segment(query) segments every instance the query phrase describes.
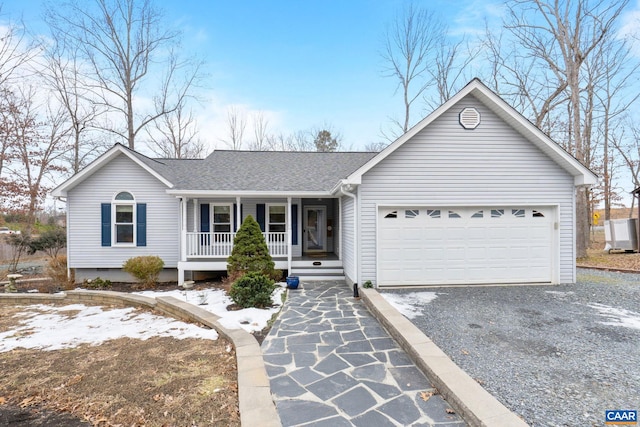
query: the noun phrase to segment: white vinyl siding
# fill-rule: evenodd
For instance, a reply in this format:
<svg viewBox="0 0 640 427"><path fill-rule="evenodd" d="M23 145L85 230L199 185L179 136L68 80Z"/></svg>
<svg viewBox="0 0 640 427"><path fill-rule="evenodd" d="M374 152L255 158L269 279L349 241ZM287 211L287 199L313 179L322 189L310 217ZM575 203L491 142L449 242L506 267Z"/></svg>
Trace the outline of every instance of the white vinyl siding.
<svg viewBox="0 0 640 427"><path fill-rule="evenodd" d="M123 263L131 257L145 255L156 255L162 257L166 268L176 268L179 255L179 200L166 194L167 187L150 174L124 155L120 155L68 192L67 199L69 238L68 246L69 268L121 268ZM143 247L129 246L101 246L101 203L112 203L115 195L125 190L135 196L135 203L147 203L147 245Z"/></svg>
<svg viewBox="0 0 640 427"><path fill-rule="evenodd" d="M357 282L354 253L354 240L355 236L354 231L354 202L352 198L345 196L342 199L342 207L341 228L340 232L342 233L341 242L342 242L341 251L341 258L345 275L348 281L352 283Z"/></svg>
<svg viewBox="0 0 640 427"><path fill-rule="evenodd" d="M362 280L376 280L376 231L378 206L409 206L413 205L434 206L512 206L520 204L528 206L558 206L559 240L554 258L558 260L554 281L571 283L575 281L575 266L573 214L574 180L570 175L474 97L467 96L364 175L359 189L361 225L359 242ZM479 111L482 119L478 127L473 130L466 130L459 124L458 115L466 107L474 107Z"/></svg>

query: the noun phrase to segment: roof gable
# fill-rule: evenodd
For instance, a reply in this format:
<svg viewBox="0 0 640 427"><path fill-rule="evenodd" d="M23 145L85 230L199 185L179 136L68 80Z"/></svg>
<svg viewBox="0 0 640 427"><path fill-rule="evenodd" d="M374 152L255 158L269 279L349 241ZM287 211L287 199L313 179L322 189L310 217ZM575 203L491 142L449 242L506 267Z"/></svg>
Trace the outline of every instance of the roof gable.
<svg viewBox="0 0 640 427"><path fill-rule="evenodd" d="M360 184L363 175L385 159L392 153L438 118L445 112L452 108L468 95L472 95L528 140L535 145L561 167L573 176L575 185L592 185L597 183L597 176L572 156L496 94L476 78L469 83L460 91L388 146L372 159L350 175L344 180L344 184Z"/></svg>
<svg viewBox="0 0 640 427"><path fill-rule="evenodd" d="M154 160L144 156L117 143L111 148L96 159L86 167L54 189L51 194L55 197L65 197L68 191L81 183L86 179L112 160L120 155L124 155L149 173L169 188L173 187L173 183L165 176L158 171L160 165L153 165Z"/></svg>

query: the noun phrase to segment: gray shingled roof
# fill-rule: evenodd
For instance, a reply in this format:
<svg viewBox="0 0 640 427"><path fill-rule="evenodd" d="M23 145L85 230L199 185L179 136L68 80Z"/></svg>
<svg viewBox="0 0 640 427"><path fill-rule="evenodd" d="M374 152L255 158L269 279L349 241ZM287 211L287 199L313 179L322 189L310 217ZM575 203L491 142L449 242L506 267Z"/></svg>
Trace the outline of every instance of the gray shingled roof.
<svg viewBox="0 0 640 427"><path fill-rule="evenodd" d="M320 191L330 191L341 179L345 178L377 154L369 152L275 152L229 151L215 151L205 159L196 160L176 159L151 159L135 152L139 159L174 184L174 189L181 190L245 191L287 191L291 192Z"/></svg>

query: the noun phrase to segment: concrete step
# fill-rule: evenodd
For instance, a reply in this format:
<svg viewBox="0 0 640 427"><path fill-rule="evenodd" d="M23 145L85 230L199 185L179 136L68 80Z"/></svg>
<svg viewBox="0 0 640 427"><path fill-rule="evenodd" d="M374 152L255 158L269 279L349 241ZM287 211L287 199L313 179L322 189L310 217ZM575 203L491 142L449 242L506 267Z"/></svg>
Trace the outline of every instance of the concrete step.
<svg viewBox="0 0 640 427"><path fill-rule="evenodd" d="M345 275L314 275L312 276L299 276L300 282L321 281L345 280Z"/></svg>
<svg viewBox="0 0 640 427"><path fill-rule="evenodd" d="M342 262L343 261L339 260L312 259L308 260L292 260L292 268L312 268L323 267L342 268Z"/></svg>
<svg viewBox="0 0 640 427"><path fill-rule="evenodd" d="M333 268L329 267L323 268L297 268L293 267L292 270L294 275L311 274L309 275L318 274L344 274L344 269L340 267L341 268Z"/></svg>

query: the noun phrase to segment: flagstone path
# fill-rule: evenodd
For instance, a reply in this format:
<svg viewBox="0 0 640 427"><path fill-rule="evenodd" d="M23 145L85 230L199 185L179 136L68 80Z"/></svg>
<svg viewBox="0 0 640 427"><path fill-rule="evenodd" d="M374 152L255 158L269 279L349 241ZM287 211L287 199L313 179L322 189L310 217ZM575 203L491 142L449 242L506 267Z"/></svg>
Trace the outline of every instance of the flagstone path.
<svg viewBox="0 0 640 427"><path fill-rule="evenodd" d="M353 298L352 290L342 281L302 282L297 290L290 290L283 310L262 345L263 355L270 381L271 391L283 426L411 426L457 427L466 425L436 391L424 375L370 313L362 302Z"/></svg>

